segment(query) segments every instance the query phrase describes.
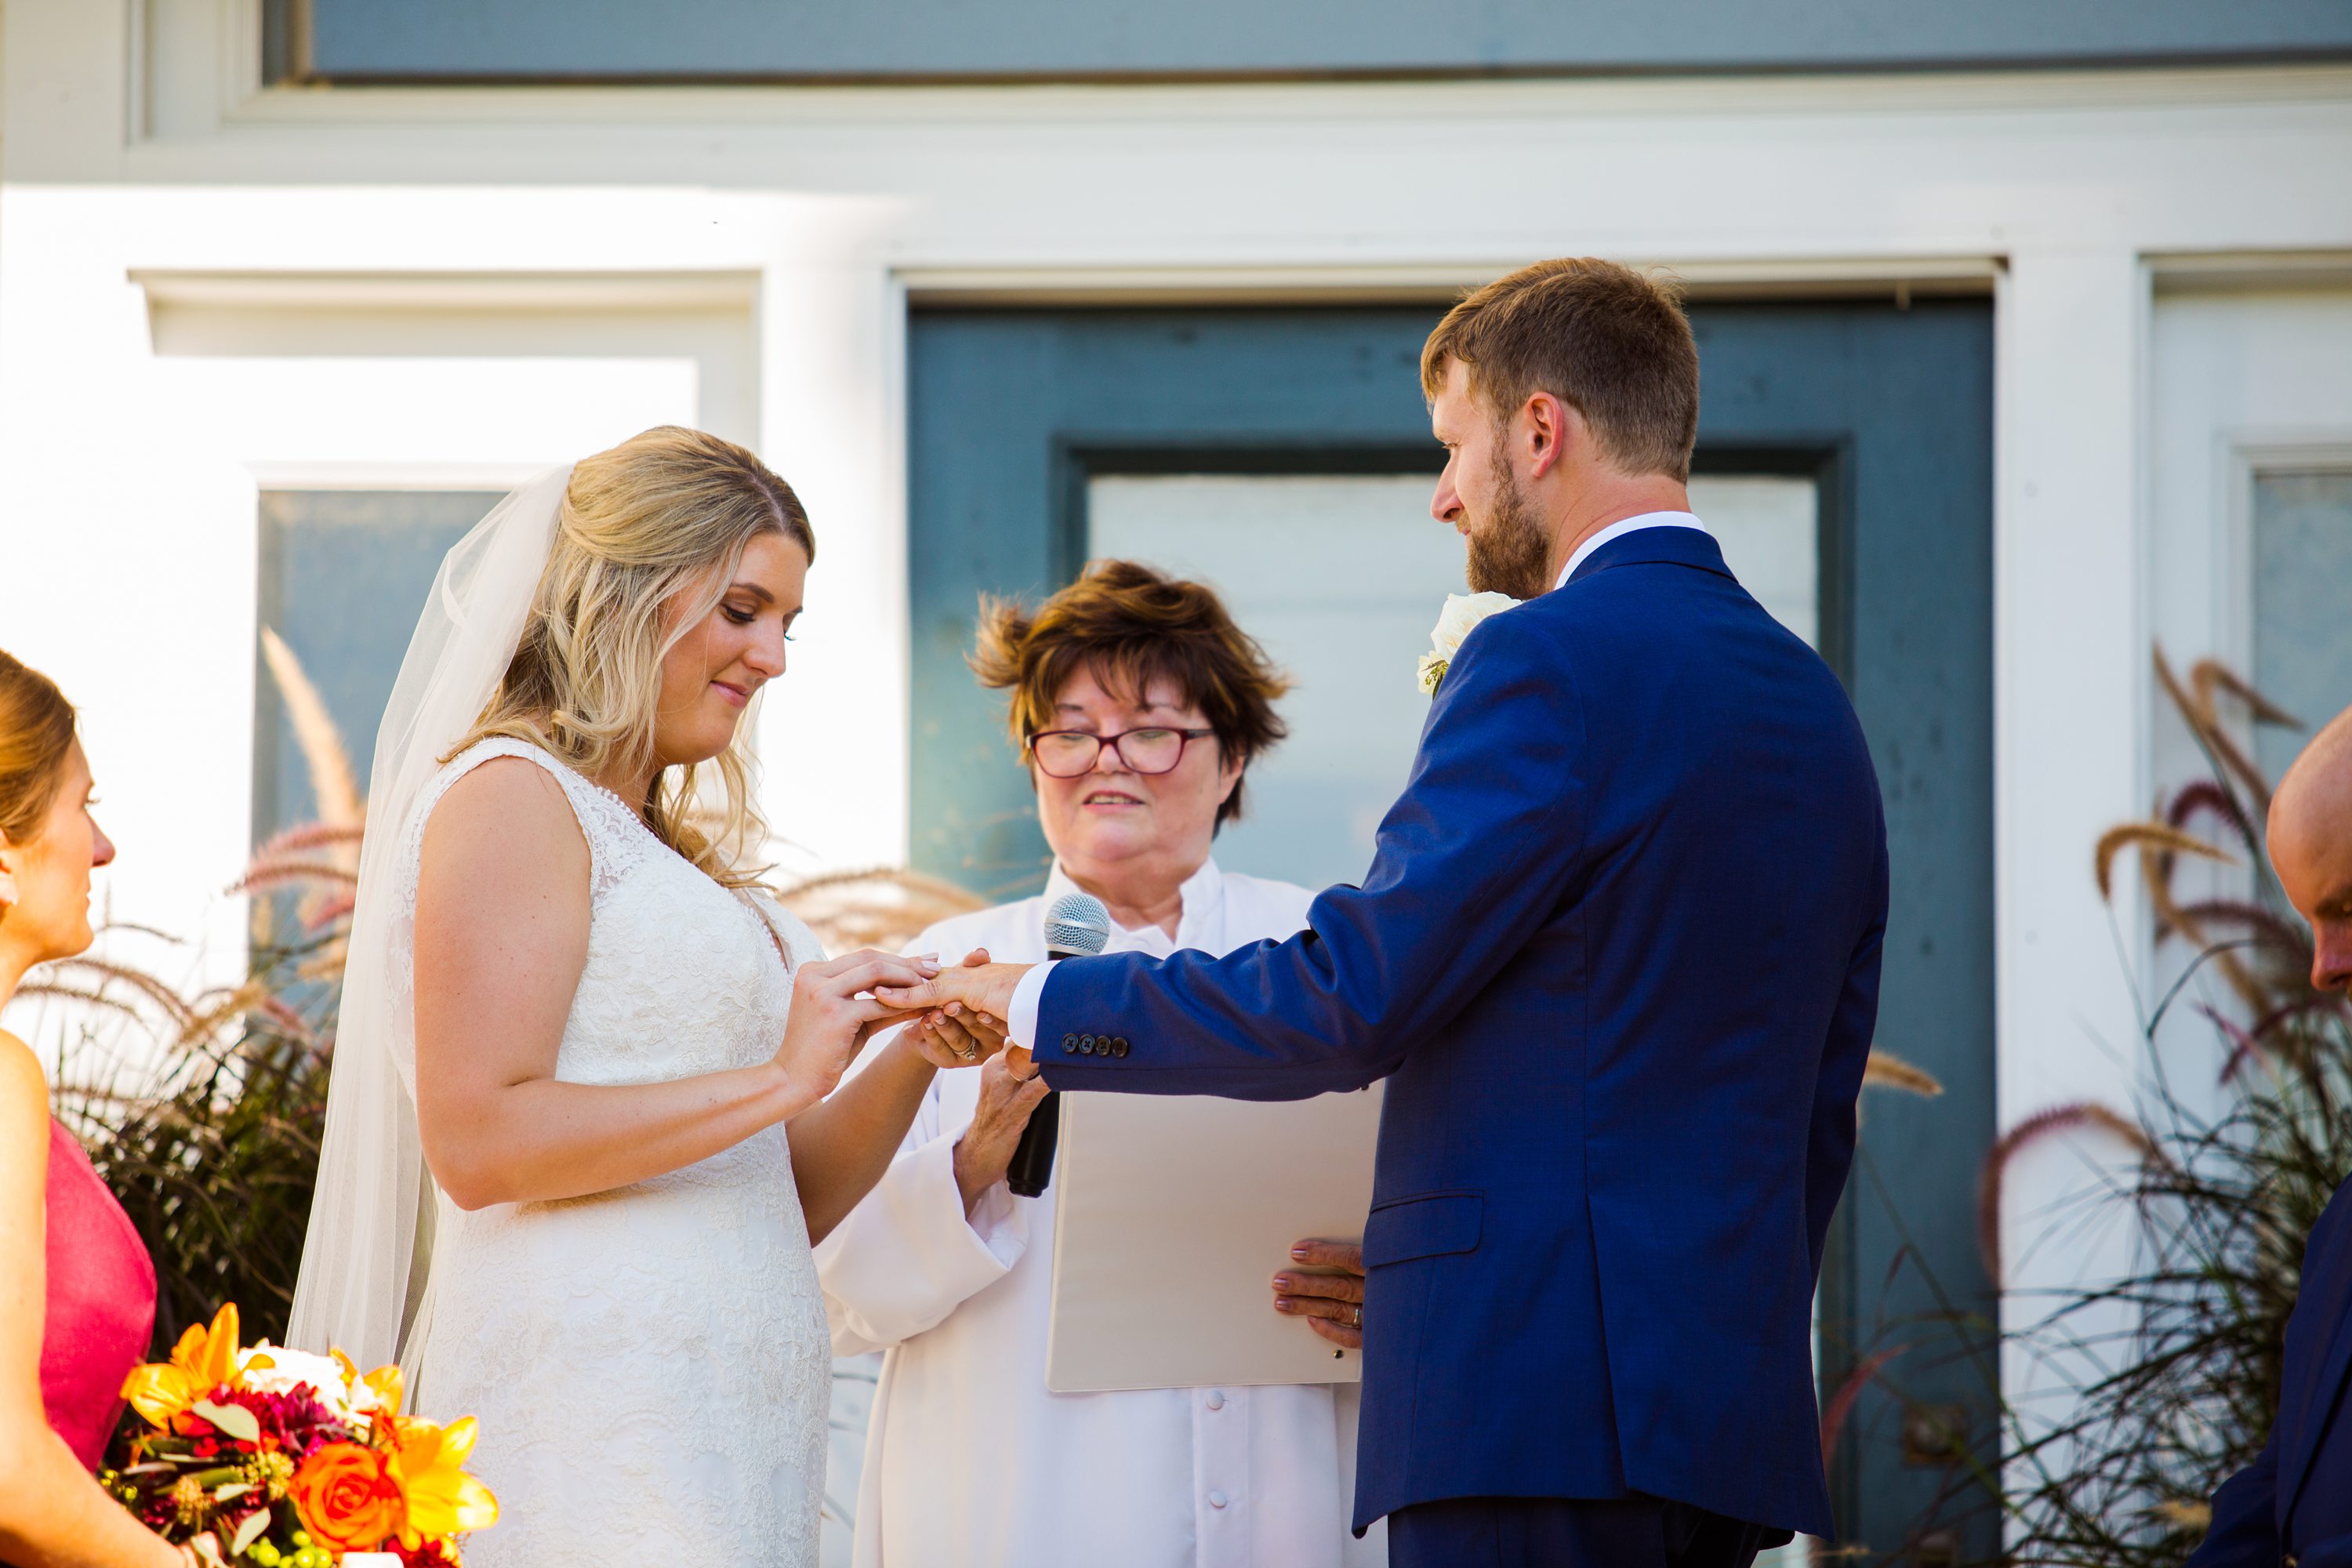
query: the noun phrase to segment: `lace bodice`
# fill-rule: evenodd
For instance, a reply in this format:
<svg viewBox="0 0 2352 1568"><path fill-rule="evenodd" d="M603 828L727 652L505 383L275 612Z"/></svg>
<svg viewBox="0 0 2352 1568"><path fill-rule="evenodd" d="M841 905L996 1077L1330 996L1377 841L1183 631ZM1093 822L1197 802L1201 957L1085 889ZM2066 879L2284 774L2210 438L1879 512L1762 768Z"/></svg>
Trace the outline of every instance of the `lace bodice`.
<svg viewBox="0 0 2352 1568"><path fill-rule="evenodd" d="M391 969L396 1016L410 1022L394 1043L404 1074L412 1083L415 921L423 840L432 813L456 781L493 757L524 758L546 769L562 785L575 813L591 860L592 921L587 959L561 1047L556 1077L566 1081L609 1084L656 1081L754 1064L775 1053L789 1002L789 969L823 953L813 933L764 895L726 889L667 847L620 799L539 748L516 740L482 741L451 761L423 791L400 845ZM789 968L773 962L779 943L789 955ZM694 1010L691 1018L677 1015L681 1002Z"/></svg>
<svg viewBox="0 0 2352 1568"><path fill-rule="evenodd" d="M417 1408L442 1420L470 1413L482 1419L476 1467L502 1500L502 1521L466 1548L473 1568L552 1563L618 1565L676 1557L793 1566L814 1564L827 1415L830 1345L783 1127L778 1125L685 1169L611 1192L560 1202L437 1209L427 1294L416 1330ZM557 1079L613 1087L663 1081L758 1064L778 1049L791 1001L791 969L822 953L812 934L767 898L724 888L663 845L619 800L533 745L493 739L456 757L424 792L402 841L391 974L400 1017L413 1019L415 890L425 823L453 782L491 757L520 757L549 770L566 791L591 855L591 920L587 956L557 1053Z"/></svg>

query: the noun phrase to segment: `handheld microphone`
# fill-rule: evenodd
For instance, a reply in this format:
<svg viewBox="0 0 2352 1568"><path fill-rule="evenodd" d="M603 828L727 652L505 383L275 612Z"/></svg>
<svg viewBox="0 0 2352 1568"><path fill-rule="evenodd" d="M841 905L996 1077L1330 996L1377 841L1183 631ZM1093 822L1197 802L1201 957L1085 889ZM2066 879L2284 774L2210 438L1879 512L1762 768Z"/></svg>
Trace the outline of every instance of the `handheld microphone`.
<svg viewBox="0 0 2352 1568"><path fill-rule="evenodd" d="M1097 898L1076 892L1055 900L1045 912L1043 928L1048 960L1101 953L1109 938L1110 921L1107 909ZM1059 1117L1058 1091L1049 1091L1034 1109L1010 1162L1006 1178L1009 1190L1019 1196L1038 1197L1047 1189L1058 1144Z"/></svg>

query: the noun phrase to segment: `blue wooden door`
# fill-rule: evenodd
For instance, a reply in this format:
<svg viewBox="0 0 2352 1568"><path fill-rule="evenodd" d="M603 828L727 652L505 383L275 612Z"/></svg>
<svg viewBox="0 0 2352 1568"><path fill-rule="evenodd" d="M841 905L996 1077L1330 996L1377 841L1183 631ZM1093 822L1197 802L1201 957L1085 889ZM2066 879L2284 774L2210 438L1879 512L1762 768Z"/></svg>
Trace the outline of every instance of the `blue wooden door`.
<svg viewBox="0 0 2352 1568"><path fill-rule="evenodd" d="M1937 1424L1961 1429L1979 1463L1995 1454L1992 1298L1973 1246L1972 1191L1993 1128L1990 745L1991 311L1979 300L1701 306L1694 310L1703 375L1697 506L1741 520L1733 564L1776 612L1811 637L1848 685L1872 743L1886 803L1894 888L1879 1041L1944 1082L1934 1102L1874 1093L1866 1103L1863 1151L1834 1233L1821 1293L1822 1381L1832 1390L1884 1342L1910 1344L1857 1402L1832 1465L1842 1533L1874 1553L1990 1556L1999 1533ZM1338 615L1354 614L1365 684L1315 709L1321 739L1294 715L1294 738L1344 817L1380 783L1396 722L1378 677L1391 663L1405 679L1417 647L1399 646L1397 488L1418 491L1439 467L1418 384L1418 350L1437 312L1425 309L919 311L910 336L913 851L917 866L998 898L1034 889L1046 865L1028 785L1003 737L1001 701L977 689L963 661L982 594L1036 595L1065 583L1105 540L1202 563L1230 598L1285 634L1298 660L1328 654ZM1231 868L1291 876L1349 863L1344 821L1307 844L1297 834L1220 843ZM1303 520L1338 505L1360 507L1371 547L1339 550ZM1425 626L1459 571L1443 551L1427 567ZM1245 546L1265 539L1262 570Z"/></svg>

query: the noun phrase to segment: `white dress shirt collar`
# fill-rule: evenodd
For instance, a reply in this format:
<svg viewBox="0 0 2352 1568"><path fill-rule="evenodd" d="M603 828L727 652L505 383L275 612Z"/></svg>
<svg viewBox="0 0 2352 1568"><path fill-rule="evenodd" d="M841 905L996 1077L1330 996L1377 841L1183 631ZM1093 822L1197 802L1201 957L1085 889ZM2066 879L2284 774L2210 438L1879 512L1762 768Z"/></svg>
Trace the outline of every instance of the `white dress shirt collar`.
<svg viewBox="0 0 2352 1568"><path fill-rule="evenodd" d="M1662 510L1632 516L1609 525L1587 539L1575 550L1555 583L1555 588L1565 585L1586 559L1604 545L1634 531L1654 527L1684 527L1706 531L1705 525L1695 514L1687 511Z"/></svg>
<svg viewBox="0 0 2352 1568"><path fill-rule="evenodd" d="M1213 928L1224 892L1222 874L1213 855L1182 883L1179 890L1181 908L1178 930L1173 939L1155 925L1130 931L1115 921L1107 951L1139 951L1164 957L1181 948L1194 947L1216 950ZM1042 895L1048 904L1065 895L1084 892L1055 860Z"/></svg>

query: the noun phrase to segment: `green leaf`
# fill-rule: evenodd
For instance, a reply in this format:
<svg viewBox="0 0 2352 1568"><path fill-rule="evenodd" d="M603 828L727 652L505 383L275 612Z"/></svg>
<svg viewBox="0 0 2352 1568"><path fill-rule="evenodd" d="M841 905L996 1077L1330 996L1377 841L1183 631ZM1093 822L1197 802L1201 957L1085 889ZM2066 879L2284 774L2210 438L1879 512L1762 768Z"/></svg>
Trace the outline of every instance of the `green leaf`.
<svg viewBox="0 0 2352 1568"><path fill-rule="evenodd" d="M266 1507L244 1518L229 1542L229 1555L234 1558L243 1554L269 1527L272 1521L271 1510Z"/></svg>
<svg viewBox="0 0 2352 1568"><path fill-rule="evenodd" d="M191 1405L191 1412L207 1421L226 1436L246 1442L259 1442L261 1435L257 1418L249 1411L240 1406L219 1405L205 1399Z"/></svg>

